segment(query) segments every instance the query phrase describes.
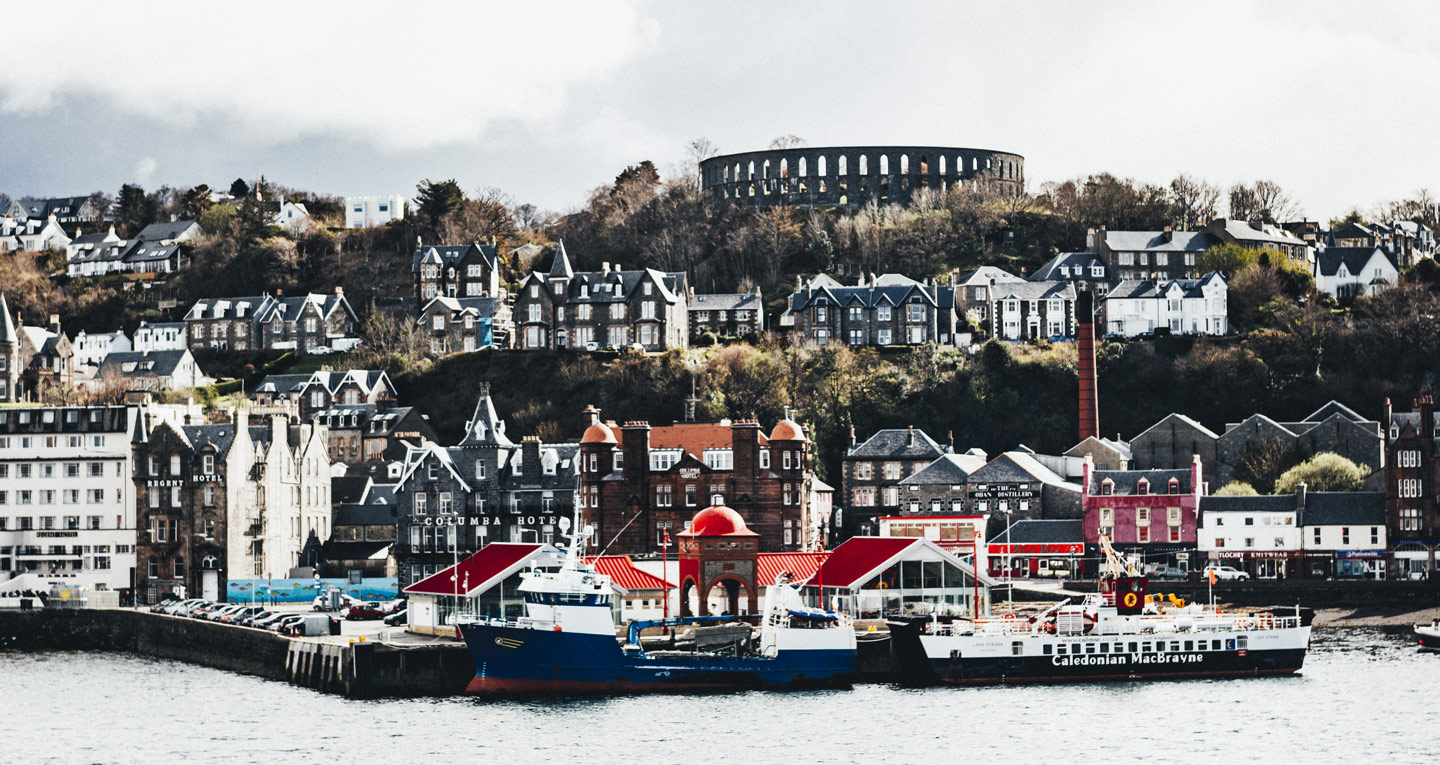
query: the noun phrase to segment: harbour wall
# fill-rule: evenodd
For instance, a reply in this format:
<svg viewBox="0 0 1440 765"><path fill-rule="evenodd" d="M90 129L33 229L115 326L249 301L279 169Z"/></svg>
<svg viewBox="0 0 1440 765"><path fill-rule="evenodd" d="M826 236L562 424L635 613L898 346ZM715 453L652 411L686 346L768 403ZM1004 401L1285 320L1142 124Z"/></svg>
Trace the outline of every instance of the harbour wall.
<svg viewBox="0 0 1440 765"><path fill-rule="evenodd" d="M141 612L115 609L17 610L0 610L0 649L24 651L79 650L128 652L253 675L354 698L394 696L445 696L460 693L474 674L473 665L463 645L389 646L372 642L335 643L292 639L262 630Z"/></svg>

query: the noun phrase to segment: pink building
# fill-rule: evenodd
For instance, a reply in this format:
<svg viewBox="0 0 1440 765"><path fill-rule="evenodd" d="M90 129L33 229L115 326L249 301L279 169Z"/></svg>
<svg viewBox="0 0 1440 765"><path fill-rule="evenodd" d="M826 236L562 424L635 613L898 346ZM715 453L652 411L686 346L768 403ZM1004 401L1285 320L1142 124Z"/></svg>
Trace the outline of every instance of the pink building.
<svg viewBox="0 0 1440 765"><path fill-rule="evenodd" d="M1098 544L1100 535L1106 535L1118 552L1143 561L1145 571L1157 566L1168 566L1184 570L1199 567L1196 555L1199 499L1204 489L1200 459L1197 454L1188 470L1096 470L1088 457L1084 466L1082 505L1084 512L1084 536L1087 543Z"/></svg>

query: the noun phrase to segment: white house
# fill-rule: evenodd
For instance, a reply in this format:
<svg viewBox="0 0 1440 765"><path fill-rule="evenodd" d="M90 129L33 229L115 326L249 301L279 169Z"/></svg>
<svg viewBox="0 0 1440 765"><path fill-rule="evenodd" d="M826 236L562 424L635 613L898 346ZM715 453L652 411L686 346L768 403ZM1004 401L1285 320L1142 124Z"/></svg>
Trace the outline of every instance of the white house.
<svg viewBox="0 0 1440 765"><path fill-rule="evenodd" d="M100 363L95 376L95 385L101 385L113 382L126 385L128 390L182 390L211 384L214 380L203 373L188 349L144 352L130 351L113 352L105 356Z"/></svg>
<svg viewBox="0 0 1440 765"><path fill-rule="evenodd" d="M0 252L22 250L36 252L41 252L52 249L61 249L67 247L71 240L53 214L45 218L31 218L23 220L11 217L0 218Z"/></svg>
<svg viewBox="0 0 1440 765"><path fill-rule="evenodd" d="M1384 492L1309 492L1297 522L1301 527L1301 542L1304 552L1305 576L1313 578L1351 578L1384 579L1386 574L1386 553L1388 542ZM1303 489L1298 496L1306 496Z"/></svg>
<svg viewBox="0 0 1440 765"><path fill-rule="evenodd" d="M278 202L270 202L267 207L272 213L272 223L276 226L280 227L293 234L304 234L314 227L315 223L304 204L282 200Z"/></svg>
<svg viewBox="0 0 1440 765"><path fill-rule="evenodd" d="M406 202L402 195L378 195L345 197L346 228L364 228L384 225L392 220L402 219L405 214Z"/></svg>
<svg viewBox="0 0 1440 765"><path fill-rule="evenodd" d="M1373 295L1397 283L1399 275L1398 265L1393 254L1381 247L1327 247L1317 253L1314 273L1317 289L1338 298L1365 295Z"/></svg>
<svg viewBox="0 0 1440 765"><path fill-rule="evenodd" d="M82 330L75 338L72 344L74 351L74 362L78 366L98 367L105 356L113 352L127 352L132 350L132 340L121 330L109 333L88 333Z"/></svg>
<svg viewBox="0 0 1440 765"><path fill-rule="evenodd" d="M147 323L142 321L136 332L133 343L133 350L138 352L171 351L185 350L188 346L187 341L186 324L182 322Z"/></svg>
<svg viewBox="0 0 1440 765"><path fill-rule="evenodd" d="M1224 335L1228 326L1227 315L1228 305L1226 280L1217 272L1213 271L1197 279L1178 279L1167 281L1122 281L1109 292L1102 304L1107 335L1131 337L1152 333L1162 329L1177 335Z"/></svg>
<svg viewBox="0 0 1440 765"><path fill-rule="evenodd" d="M1222 496L1203 496L1199 502L1200 516L1197 543L1198 551L1211 562L1247 571L1254 578L1277 578L1299 575L1298 560L1302 555L1299 497L1294 494L1280 495Z"/></svg>

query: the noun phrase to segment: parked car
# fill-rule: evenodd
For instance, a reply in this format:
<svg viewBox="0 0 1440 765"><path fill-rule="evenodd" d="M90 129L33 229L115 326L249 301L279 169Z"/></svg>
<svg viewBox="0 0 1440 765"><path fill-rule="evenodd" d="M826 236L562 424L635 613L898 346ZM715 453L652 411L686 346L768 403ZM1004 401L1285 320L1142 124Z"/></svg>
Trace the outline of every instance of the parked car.
<svg viewBox="0 0 1440 765"><path fill-rule="evenodd" d="M268 614L251 620L250 626L261 629L270 629L273 624L284 618L294 614L283 612L269 612Z"/></svg>
<svg viewBox="0 0 1440 765"><path fill-rule="evenodd" d="M150 613L161 613L164 608L179 600L173 593L168 593L149 608Z"/></svg>
<svg viewBox="0 0 1440 765"><path fill-rule="evenodd" d="M375 601L355 602L345 610L344 615L345 619L352 621L383 619L390 611L380 603Z"/></svg>
<svg viewBox="0 0 1440 765"><path fill-rule="evenodd" d="M161 603L157 608L151 610L168 615L180 615L185 609L203 602L199 599L192 599L178 600L172 599Z"/></svg>
<svg viewBox="0 0 1440 765"><path fill-rule="evenodd" d="M312 614L300 614L297 618L284 620L283 625L278 632L283 635L295 637L335 635L340 634L339 623L335 618L326 614Z"/></svg>
<svg viewBox="0 0 1440 765"><path fill-rule="evenodd" d="M243 626L250 627L254 626L255 622L261 619L272 615L274 612L262 607L252 613L242 618L236 619L233 623L239 626Z"/></svg>
<svg viewBox="0 0 1440 765"><path fill-rule="evenodd" d="M224 604L217 603L210 601L203 601L186 609L182 614L191 618L203 619L207 613L219 607Z"/></svg>
<svg viewBox="0 0 1440 765"><path fill-rule="evenodd" d="M218 620L224 623L239 625L244 620L266 610L262 607L256 606L244 606L238 610L223 616Z"/></svg>
<svg viewBox="0 0 1440 765"><path fill-rule="evenodd" d="M238 612L247 606L241 604L222 604L222 605L210 611L205 615L205 619L211 621L219 621L224 617Z"/></svg>
<svg viewBox="0 0 1440 765"><path fill-rule="evenodd" d="M192 599L183 602L179 605L172 608L170 613L179 616L189 617L197 610L210 604L210 602L203 599Z"/></svg>
<svg viewBox="0 0 1440 765"><path fill-rule="evenodd" d="M408 622L408 608L403 608L387 616L383 619L383 623L388 626L395 626L406 625Z"/></svg>
<svg viewBox="0 0 1440 765"><path fill-rule="evenodd" d="M305 616L305 614L288 614L266 626L266 629L276 632L282 632L285 627L300 622Z"/></svg>
<svg viewBox="0 0 1440 765"><path fill-rule="evenodd" d="M1221 581L1242 581L1251 579L1251 575L1247 572L1241 571L1230 566L1212 564L1206 566L1202 575L1207 578L1213 573L1216 580Z"/></svg>
<svg viewBox="0 0 1440 765"><path fill-rule="evenodd" d="M1173 580L1185 580L1188 576L1188 572L1178 567L1162 565L1156 567L1149 573L1149 577L1154 579Z"/></svg>

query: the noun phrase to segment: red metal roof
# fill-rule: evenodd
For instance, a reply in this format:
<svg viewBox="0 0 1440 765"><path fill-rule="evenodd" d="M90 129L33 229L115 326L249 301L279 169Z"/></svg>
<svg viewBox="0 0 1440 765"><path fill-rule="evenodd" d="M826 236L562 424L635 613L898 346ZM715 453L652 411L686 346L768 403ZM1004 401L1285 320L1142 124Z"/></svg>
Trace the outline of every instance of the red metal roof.
<svg viewBox="0 0 1440 765"><path fill-rule="evenodd" d="M780 573L789 571L792 583L805 582L813 576L828 553L820 552L805 553L801 552L773 552L771 553L758 553L757 558L756 586L761 587L773 584Z"/></svg>
<svg viewBox="0 0 1440 765"><path fill-rule="evenodd" d="M460 562L415 583L404 589L408 593L441 595L472 594L478 591L483 592L505 577L524 566L529 560L545 549L545 545L529 543L491 543Z"/></svg>
<svg viewBox="0 0 1440 765"><path fill-rule="evenodd" d="M813 582L828 587L851 587L861 585L881 567L913 545L920 544L923 539L916 537L852 537L831 552Z"/></svg>
<svg viewBox="0 0 1440 765"><path fill-rule="evenodd" d="M671 425L653 427L650 431L650 448L655 449L679 448L701 459L706 449L729 449L733 447L733 428L732 424L708 423L678 423ZM756 436L759 445L766 445L768 442L763 432L757 431Z"/></svg>
<svg viewBox="0 0 1440 765"><path fill-rule="evenodd" d="M674 584L635 567L630 556L616 556L593 557L589 561L598 572L609 577L617 584L626 590L660 590L666 587L675 588Z"/></svg>

